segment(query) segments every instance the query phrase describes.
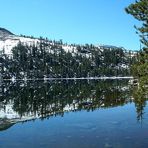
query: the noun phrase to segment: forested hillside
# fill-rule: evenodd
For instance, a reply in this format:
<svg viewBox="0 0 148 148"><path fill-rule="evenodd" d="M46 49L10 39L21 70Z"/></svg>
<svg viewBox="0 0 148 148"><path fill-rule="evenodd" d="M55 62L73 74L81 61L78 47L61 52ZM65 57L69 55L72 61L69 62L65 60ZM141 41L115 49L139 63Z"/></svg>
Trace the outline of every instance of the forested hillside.
<svg viewBox="0 0 148 148"><path fill-rule="evenodd" d="M53 41L46 38L40 38L37 43L33 44L26 44L19 42L17 46L13 47L11 55L5 54L4 49L1 52L0 62L1 66L1 73L3 79L9 79L14 78L21 79L25 78L29 79L44 78L48 77L49 78L58 78L87 77L111 76L131 76L130 70L130 66L136 59L136 52L128 51L123 48L112 46L95 46L91 44L79 45L74 44L70 45L62 43L62 40L58 41Z"/></svg>

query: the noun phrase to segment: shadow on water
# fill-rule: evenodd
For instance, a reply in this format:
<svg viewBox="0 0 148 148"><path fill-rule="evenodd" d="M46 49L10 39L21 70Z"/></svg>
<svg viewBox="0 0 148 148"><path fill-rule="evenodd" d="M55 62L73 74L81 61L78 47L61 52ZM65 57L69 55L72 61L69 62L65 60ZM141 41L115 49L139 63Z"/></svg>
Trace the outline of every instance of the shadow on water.
<svg viewBox="0 0 148 148"><path fill-rule="evenodd" d="M42 81L37 81L24 83L23 81L19 81L16 83L12 83L11 81L7 82L1 84L0 91L0 120L1 118L0 126L0 130L9 127L10 122L10 126L14 123L22 121L25 121L38 118L42 119L53 116L64 116L64 112L74 112L82 110L93 111L100 108L109 108L113 107L122 106L130 102L133 102L133 98L131 94L130 88L128 85L128 80L64 80L60 81L47 81L46 83ZM137 109L137 113L142 112L142 108L137 107L141 104L135 100L135 104ZM137 118L139 119L139 114ZM3 126L6 125L6 127Z"/></svg>

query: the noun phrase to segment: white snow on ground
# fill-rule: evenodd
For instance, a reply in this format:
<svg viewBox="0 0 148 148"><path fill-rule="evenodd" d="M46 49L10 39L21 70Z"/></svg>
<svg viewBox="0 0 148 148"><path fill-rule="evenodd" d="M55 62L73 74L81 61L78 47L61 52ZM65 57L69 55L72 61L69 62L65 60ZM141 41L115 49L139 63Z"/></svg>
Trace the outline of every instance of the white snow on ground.
<svg viewBox="0 0 148 148"><path fill-rule="evenodd" d="M35 45L40 42L39 39L35 39L23 37L17 36L10 36L8 37L4 40L0 40L0 50L4 50L4 53L7 54L12 54L12 48L16 46L18 46L16 45L20 42L25 45Z"/></svg>
<svg viewBox="0 0 148 148"><path fill-rule="evenodd" d="M69 52L74 53L72 52L76 53L77 52L76 47L75 47L68 45L63 45L62 48L63 48L65 52Z"/></svg>
<svg viewBox="0 0 148 148"><path fill-rule="evenodd" d="M28 37L19 36L15 35L10 35L6 37L5 38L4 40L0 40L0 51L4 51L4 55L5 54L11 55L12 53L12 48L16 46L18 46L16 45L20 42L25 45L30 45L28 46L33 45L39 45L40 41L40 39ZM77 47L73 45L71 45L63 44L62 47L65 51L66 52L71 52L73 56L78 52L77 49ZM126 54L127 56L131 56L132 57L136 55L137 53L133 51L129 53L128 51ZM50 48L50 46L54 45L54 43L49 41L47 41L47 42L49 46L49 50ZM99 45L101 46L96 46L100 51L103 50L101 51L105 50L101 47L105 47L103 46ZM92 54L88 53L87 54L83 54L87 57L88 57ZM121 65L121 67L126 68L126 65ZM109 47L108 45L107 47Z"/></svg>
<svg viewBox="0 0 148 148"><path fill-rule="evenodd" d="M0 51L2 51L3 49L5 55L6 54L11 55L12 53L12 48L18 45L19 42L23 43L22 44L30 46L31 45L35 45L35 46L39 44L41 42L39 41L41 40L37 39L26 37L12 35L7 37L6 36L5 40L0 40ZM75 46L67 45L63 45L62 47L65 51L66 52L76 53L77 51ZM53 44L54 43L48 42L49 46L52 46Z"/></svg>

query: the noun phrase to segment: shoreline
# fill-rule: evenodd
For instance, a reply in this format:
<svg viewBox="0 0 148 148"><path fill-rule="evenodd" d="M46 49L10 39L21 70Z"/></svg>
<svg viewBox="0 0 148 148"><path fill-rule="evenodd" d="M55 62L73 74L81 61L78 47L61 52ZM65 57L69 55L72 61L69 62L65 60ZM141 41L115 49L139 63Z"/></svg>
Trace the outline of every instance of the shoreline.
<svg viewBox="0 0 148 148"><path fill-rule="evenodd" d="M19 81L38 81L42 80L40 81L54 80L106 80L121 79L131 79L135 78L131 76L121 77L116 77L112 76L114 77L88 77L84 78L86 77L74 78L43 78L29 79L24 78L26 79L4 79L1 81L14 81L12 82Z"/></svg>

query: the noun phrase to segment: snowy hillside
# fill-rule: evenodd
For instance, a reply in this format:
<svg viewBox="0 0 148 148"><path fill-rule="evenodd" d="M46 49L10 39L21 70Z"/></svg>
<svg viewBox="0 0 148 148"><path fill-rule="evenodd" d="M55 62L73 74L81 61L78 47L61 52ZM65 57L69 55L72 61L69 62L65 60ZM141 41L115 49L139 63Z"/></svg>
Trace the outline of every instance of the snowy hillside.
<svg viewBox="0 0 148 148"><path fill-rule="evenodd" d="M46 42L48 45L48 49L51 49L53 45L54 46L58 44L53 41L51 41L43 39L30 37L22 36L15 35L9 31L3 28L0 28L0 51L3 51L4 54L12 54L12 48L16 46L21 42L21 44L31 46L36 45L34 46L39 46L40 42ZM78 46L84 46L86 45L75 45L77 44L73 45L63 44L59 47L63 47L61 48L64 49L65 53L66 52L76 53L79 52L77 49ZM96 49L94 50L98 50L103 51L105 49L114 49L123 48L121 49L126 50L122 47L118 47L109 45L93 45ZM135 56L136 52L131 51L131 56ZM88 52L89 53L87 49L84 48L86 47L81 48L86 52ZM89 54L86 55L89 56Z"/></svg>
<svg viewBox="0 0 148 148"><path fill-rule="evenodd" d="M6 54L12 54L12 48L18 45L19 41L20 42L25 45L30 45L28 46L32 45L36 45L39 41L39 39L34 39L23 37L12 35L8 36L4 39L6 40L0 40L0 50L4 50L2 51Z"/></svg>
<svg viewBox="0 0 148 148"><path fill-rule="evenodd" d="M122 47L119 47L107 45L100 45L86 44L82 45L78 44L69 44L65 43L61 40L57 41L48 39L43 37L37 38L25 36L21 36L15 35L9 31L5 29L0 29L0 54L2 58L1 63L3 67L2 70L2 79L10 79L14 78L19 79L24 79L25 76L28 79L42 78L46 77L55 78L76 78L89 77L112 76L130 76L130 65L135 61L137 53L132 51L127 50Z"/></svg>
<svg viewBox="0 0 148 148"><path fill-rule="evenodd" d="M15 35L13 34L9 31L5 29L1 28L0 29L0 51L3 51L4 54L12 54L12 48L18 45L18 43L22 42L21 43L21 44L31 46L36 45L34 46L39 46L39 45L41 41L41 39L34 38L22 36ZM66 52L70 51L68 52L76 52L76 47L70 46L72 45L62 45L62 47ZM49 49L50 49L51 46L54 46L54 43L52 42L47 41Z"/></svg>

